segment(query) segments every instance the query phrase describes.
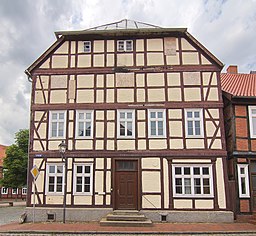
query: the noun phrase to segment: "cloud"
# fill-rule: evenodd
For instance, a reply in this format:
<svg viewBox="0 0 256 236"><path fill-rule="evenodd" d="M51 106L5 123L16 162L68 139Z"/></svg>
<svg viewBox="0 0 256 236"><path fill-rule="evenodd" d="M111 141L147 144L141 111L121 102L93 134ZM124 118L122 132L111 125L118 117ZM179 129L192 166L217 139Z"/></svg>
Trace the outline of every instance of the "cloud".
<svg viewBox="0 0 256 236"><path fill-rule="evenodd" d="M0 9L0 20L1 24L0 31L0 101L1 111L0 122L0 144L12 144L14 133L23 128L28 128L29 123L30 85L23 71L38 58L55 40L54 32L61 30L80 30L117 21L126 18L161 26L166 27L184 27L201 42L225 64L238 64L241 71L246 72L256 69L256 44L254 43L256 34L255 30L256 20L256 0L236 0L232 1L224 0L182 0L92 0L11 0L1 0Z"/></svg>

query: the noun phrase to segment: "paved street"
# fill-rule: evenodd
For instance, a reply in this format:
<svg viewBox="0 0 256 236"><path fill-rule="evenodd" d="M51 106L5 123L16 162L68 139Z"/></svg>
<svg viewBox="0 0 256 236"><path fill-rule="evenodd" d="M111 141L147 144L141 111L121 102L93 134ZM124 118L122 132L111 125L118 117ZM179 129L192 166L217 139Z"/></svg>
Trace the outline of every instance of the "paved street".
<svg viewBox="0 0 256 236"><path fill-rule="evenodd" d="M0 209L0 226L3 225L8 224L14 222L19 222L19 219L21 215L25 210L25 206L19 206L21 205L15 206L15 202L13 207L5 206L1 206Z"/></svg>

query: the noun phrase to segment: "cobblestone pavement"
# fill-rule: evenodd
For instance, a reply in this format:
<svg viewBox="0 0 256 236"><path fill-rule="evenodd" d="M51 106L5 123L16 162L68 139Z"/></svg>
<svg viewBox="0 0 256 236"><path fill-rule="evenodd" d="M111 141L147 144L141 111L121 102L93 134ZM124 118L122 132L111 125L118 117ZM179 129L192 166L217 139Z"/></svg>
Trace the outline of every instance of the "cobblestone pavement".
<svg viewBox="0 0 256 236"><path fill-rule="evenodd" d="M0 226L3 225L8 224L14 222L19 222L19 219L21 215L25 210L25 206L15 206L15 205L12 207L0 207Z"/></svg>

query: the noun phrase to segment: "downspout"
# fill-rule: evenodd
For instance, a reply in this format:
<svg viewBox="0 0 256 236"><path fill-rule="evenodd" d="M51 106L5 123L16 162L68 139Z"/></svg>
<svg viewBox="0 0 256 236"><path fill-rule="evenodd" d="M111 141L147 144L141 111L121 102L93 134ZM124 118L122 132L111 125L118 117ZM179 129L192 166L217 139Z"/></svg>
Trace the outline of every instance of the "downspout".
<svg viewBox="0 0 256 236"><path fill-rule="evenodd" d="M32 77L31 73L27 70L24 71L27 76L29 82L32 83Z"/></svg>

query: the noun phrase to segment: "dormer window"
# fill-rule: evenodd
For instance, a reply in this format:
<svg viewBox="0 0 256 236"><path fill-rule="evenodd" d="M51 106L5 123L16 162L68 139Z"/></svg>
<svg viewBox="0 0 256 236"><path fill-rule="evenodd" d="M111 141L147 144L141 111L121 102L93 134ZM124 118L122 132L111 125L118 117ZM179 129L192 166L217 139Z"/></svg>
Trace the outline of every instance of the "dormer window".
<svg viewBox="0 0 256 236"><path fill-rule="evenodd" d="M133 41L131 40L121 40L117 41L117 50L121 52L128 52L133 50Z"/></svg>
<svg viewBox="0 0 256 236"><path fill-rule="evenodd" d="M84 52L86 53L90 53L91 51L91 41L84 41Z"/></svg>

